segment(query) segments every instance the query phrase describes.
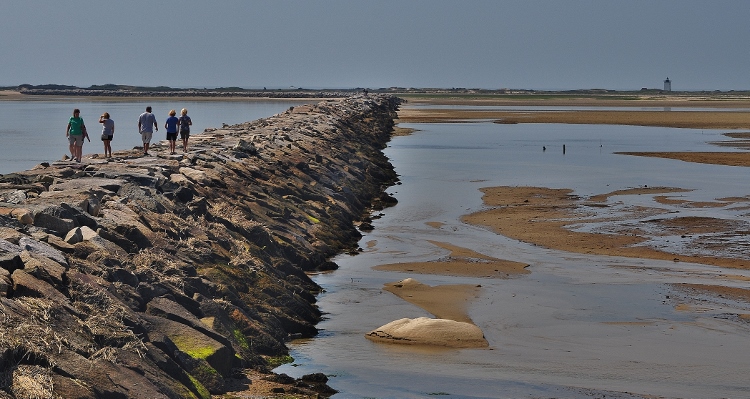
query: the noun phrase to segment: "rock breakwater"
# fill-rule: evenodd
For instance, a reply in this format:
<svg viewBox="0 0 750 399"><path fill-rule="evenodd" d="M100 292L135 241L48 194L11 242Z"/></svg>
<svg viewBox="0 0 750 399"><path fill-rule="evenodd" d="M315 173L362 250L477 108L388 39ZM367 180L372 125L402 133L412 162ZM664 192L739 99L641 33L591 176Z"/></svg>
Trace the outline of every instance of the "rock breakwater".
<svg viewBox="0 0 750 399"><path fill-rule="evenodd" d="M360 96L295 107L272 117L207 131L192 137L190 153L170 156L164 147L151 147L158 156L138 156L139 150L116 152L112 158L85 157L82 163L57 162L30 170L0 176L0 397L131 398L204 398L226 391L228 383L243 367L268 371L267 358L287 354L285 343L290 337L314 337L320 314L314 303L319 288L304 272L335 268L328 257L355 247L360 235L355 226L369 208L393 201L383 191L398 178L382 151L391 134L400 100L390 96ZM300 381L296 390L309 389Z"/></svg>

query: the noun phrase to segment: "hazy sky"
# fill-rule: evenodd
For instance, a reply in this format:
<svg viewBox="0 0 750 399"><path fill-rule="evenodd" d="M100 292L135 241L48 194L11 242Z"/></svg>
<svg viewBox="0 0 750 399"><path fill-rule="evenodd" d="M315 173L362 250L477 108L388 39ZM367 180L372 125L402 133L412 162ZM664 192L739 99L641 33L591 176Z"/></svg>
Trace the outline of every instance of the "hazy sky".
<svg viewBox="0 0 750 399"><path fill-rule="evenodd" d="M623 90L662 87L665 77L671 78L673 90L750 90L750 0L551 0L485 1L463 0L277 0L261 1L239 0L124 1L78 0L0 0L0 85L57 83L81 86L110 83L133 85L188 87L238 86L252 88L454 87L487 88L580 89L598 88Z"/></svg>

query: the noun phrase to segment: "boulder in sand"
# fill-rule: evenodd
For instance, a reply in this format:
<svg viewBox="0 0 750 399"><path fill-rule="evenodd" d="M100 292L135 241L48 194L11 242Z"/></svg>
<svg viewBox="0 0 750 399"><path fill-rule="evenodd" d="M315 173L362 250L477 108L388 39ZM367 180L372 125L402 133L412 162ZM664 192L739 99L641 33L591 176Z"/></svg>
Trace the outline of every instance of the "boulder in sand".
<svg viewBox="0 0 750 399"><path fill-rule="evenodd" d="M366 338L378 342L401 344L442 346L460 348L472 348L487 347L488 343L484 337L480 328L473 324L444 319L435 319L423 317L413 319L405 318L396 320L366 334Z"/></svg>

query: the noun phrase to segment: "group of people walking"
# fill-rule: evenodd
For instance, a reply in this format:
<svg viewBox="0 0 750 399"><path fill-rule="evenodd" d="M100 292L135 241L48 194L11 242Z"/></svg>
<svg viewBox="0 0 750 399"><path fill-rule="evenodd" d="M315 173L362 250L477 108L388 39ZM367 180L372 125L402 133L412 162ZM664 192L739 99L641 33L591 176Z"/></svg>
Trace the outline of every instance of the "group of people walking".
<svg viewBox="0 0 750 399"><path fill-rule="evenodd" d="M171 110L164 126L167 134L166 138L169 143L169 150L171 155L176 154L176 142L178 132L182 141L183 152L187 152L190 129L192 122L191 118L187 115L187 109L183 108L180 117L176 117L176 110ZM74 109L73 114L70 118L65 132L69 142L69 148L73 161L81 163L82 149L84 139L90 141L84 121L80 116L80 109ZM150 106L138 117L138 128L143 144L143 155L147 156L154 131L158 131L158 124ZM100 117L98 122L102 125L101 139L104 145L105 157L112 157L111 143L115 130L115 123L106 111Z"/></svg>

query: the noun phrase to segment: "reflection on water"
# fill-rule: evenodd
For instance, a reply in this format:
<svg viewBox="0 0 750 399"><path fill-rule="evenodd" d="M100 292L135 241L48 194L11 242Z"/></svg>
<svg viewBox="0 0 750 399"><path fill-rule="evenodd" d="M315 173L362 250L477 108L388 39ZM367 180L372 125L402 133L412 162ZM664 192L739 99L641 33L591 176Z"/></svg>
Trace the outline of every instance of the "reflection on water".
<svg viewBox="0 0 750 399"><path fill-rule="evenodd" d="M723 314L749 312L740 302L703 303L700 312L675 310L677 294L666 284L683 282L740 285L742 280L726 281L728 275L750 277L747 272L680 263L572 254L521 243L460 222L460 216L483 208L479 187L524 185L574 189L576 195L587 196L642 186L680 187L694 191L679 194L694 202L749 195L750 179L746 168L704 165L663 159L613 155L617 151L716 151L705 142L720 140L720 131L624 126L570 125L502 125L486 123L405 125L421 130L410 136L394 138L386 150L403 183L388 190L400 201L396 207L386 209L359 245L365 250L358 256L341 255L336 260L341 269L314 277L327 291L319 297L319 306L325 314L320 337L291 344L295 363L276 370L296 377L319 370L331 376L330 385L343 392L335 397L413 398L438 396L467 398L528 397L575 398L597 390L634 392L613 397L640 397L647 394L674 397L744 397L750 385L746 378L750 370L747 324L726 321ZM384 284L411 276L426 284L481 284L481 298L470 305L469 313L490 343L490 349L459 350L394 346L372 343L363 334L396 319L431 315L381 289ZM509 279L463 278L377 271L370 268L383 263L429 261L446 255L446 251L427 241L448 242L489 256L528 263L530 274ZM722 217L749 218L744 211L721 208L708 210ZM644 197L632 196L632 202L645 201Z"/></svg>

